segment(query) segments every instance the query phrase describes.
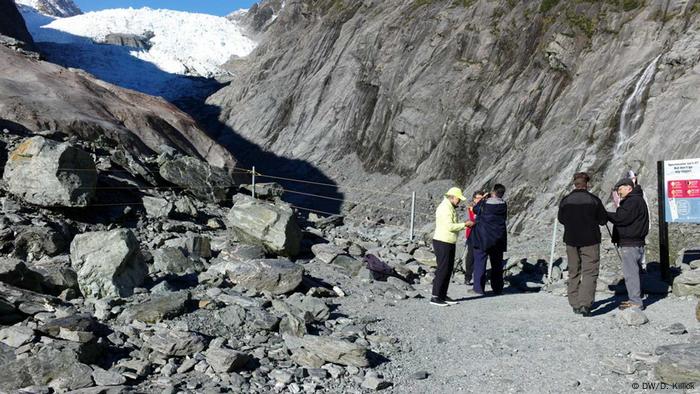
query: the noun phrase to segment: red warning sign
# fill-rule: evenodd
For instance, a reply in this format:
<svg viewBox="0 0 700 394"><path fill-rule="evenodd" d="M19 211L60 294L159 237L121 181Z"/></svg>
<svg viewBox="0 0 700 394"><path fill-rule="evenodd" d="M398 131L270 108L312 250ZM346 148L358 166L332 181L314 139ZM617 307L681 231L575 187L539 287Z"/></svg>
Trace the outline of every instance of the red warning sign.
<svg viewBox="0 0 700 394"><path fill-rule="evenodd" d="M668 181L667 194L668 192L667 198L700 198L700 180L674 180L672 181Z"/></svg>

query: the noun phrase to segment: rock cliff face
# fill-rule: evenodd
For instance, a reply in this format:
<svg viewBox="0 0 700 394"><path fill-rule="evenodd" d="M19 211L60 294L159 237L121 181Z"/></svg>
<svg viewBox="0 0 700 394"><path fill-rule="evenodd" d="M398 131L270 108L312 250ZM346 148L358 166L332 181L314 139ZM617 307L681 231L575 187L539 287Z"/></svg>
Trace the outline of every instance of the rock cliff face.
<svg viewBox="0 0 700 394"><path fill-rule="evenodd" d="M8 36L28 44L32 44L33 42L32 37L28 31L24 21L16 7L13 1L8 0L6 1L0 1L0 35Z"/></svg>
<svg viewBox="0 0 700 394"><path fill-rule="evenodd" d="M536 231L541 223L551 223L555 204L566 190L573 172L586 170L594 174L595 191L606 197L614 181L627 169L637 170L650 195L655 195L656 160L700 156L700 100L698 96L700 48L700 5L694 1L669 0L629 1L519 1L455 0L320 1L290 0L264 33L261 44L248 59L230 64L238 78L208 99L209 104L221 107L221 120L243 137L279 155L311 162L344 186L372 185L383 190L419 190L419 196L434 198L450 179L470 190L499 181L509 186L513 232Z"/></svg>

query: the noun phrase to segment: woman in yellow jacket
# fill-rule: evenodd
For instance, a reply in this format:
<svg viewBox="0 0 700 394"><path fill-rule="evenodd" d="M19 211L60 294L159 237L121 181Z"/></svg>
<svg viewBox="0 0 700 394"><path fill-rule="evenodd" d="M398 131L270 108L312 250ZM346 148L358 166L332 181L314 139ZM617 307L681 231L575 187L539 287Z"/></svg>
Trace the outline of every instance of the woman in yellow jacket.
<svg viewBox="0 0 700 394"><path fill-rule="evenodd" d="M449 189L440 205L436 208L436 226L433 238L433 248L436 256L437 264L437 268L433 283L431 304L439 306L446 306L457 302L447 297L447 292L453 268L455 256L456 244L459 232L465 229L471 222L459 222L457 213L455 208L459 205L459 203L466 200L460 188L453 187Z"/></svg>

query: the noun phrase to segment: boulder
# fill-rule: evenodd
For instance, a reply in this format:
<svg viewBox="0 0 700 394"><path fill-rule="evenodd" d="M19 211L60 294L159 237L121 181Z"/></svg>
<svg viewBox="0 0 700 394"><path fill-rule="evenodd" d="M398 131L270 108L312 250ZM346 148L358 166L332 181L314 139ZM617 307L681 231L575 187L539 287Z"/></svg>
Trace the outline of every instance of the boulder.
<svg viewBox="0 0 700 394"><path fill-rule="evenodd" d="M43 277L39 274L30 270L23 261L12 258L0 258L0 282L19 287L25 289L35 291L41 291L42 288L41 283L43 281Z"/></svg>
<svg viewBox="0 0 700 394"><path fill-rule="evenodd" d="M673 294L677 296L682 296L693 295L700 296L700 270L690 270L682 273L673 280Z"/></svg>
<svg viewBox="0 0 700 394"><path fill-rule="evenodd" d="M309 312L313 317L313 321L323 322L330 317L330 310L327 304L323 300L309 296L305 296L300 293L296 293L287 298L286 302L302 311L302 313Z"/></svg>
<svg viewBox="0 0 700 394"><path fill-rule="evenodd" d="M166 356L176 356L180 357L189 356L202 351L206 346L206 339L202 335L191 332L164 329L158 331L143 344L145 346Z"/></svg>
<svg viewBox="0 0 700 394"><path fill-rule="evenodd" d="M293 355L293 359L302 365L317 368L328 362L342 365L360 367L366 367L370 365L367 356L368 351L366 347L343 340L329 337L306 335L300 338L288 335L284 336L285 343Z"/></svg>
<svg viewBox="0 0 700 394"><path fill-rule="evenodd" d="M21 346L32 341L35 336L34 331L31 327L16 325L0 329L0 341L6 345L16 348Z"/></svg>
<svg viewBox="0 0 700 394"><path fill-rule="evenodd" d="M260 199L273 200L277 198L281 198L284 193L284 188L280 184L273 182L267 183L256 183L255 188L255 197ZM239 189L247 191L252 194L253 188L252 184L245 184L241 185Z"/></svg>
<svg viewBox="0 0 700 394"><path fill-rule="evenodd" d="M187 251L190 256L203 258L208 259L212 257L211 240L207 237L198 235L194 235L187 238L186 245Z"/></svg>
<svg viewBox="0 0 700 394"><path fill-rule="evenodd" d="M188 156L182 156L174 159L165 159L160 166L159 172L162 177L169 182L181 187L190 194L199 199L205 201L218 203L226 199L230 188L234 185L233 179L225 170L214 167L199 159Z"/></svg>
<svg viewBox="0 0 700 394"><path fill-rule="evenodd" d="M77 271L78 281L81 292L87 297L100 298L108 296L126 297L133 293L133 289L142 283L148 271L143 261L139 248L139 243L134 234L129 229L117 229L109 231L93 232L81 234L76 236L70 246L72 267Z"/></svg>
<svg viewBox="0 0 700 394"><path fill-rule="evenodd" d="M26 258L30 260L39 259L43 257L48 257L55 256L65 251L69 245L61 233L49 227L37 226L25 226L17 229L14 246L15 246L14 255L22 258Z"/></svg>
<svg viewBox="0 0 700 394"><path fill-rule="evenodd" d="M182 196L176 199L174 203L175 211L176 216L180 217L191 218L197 218L199 212L192 199L186 196Z"/></svg>
<svg viewBox="0 0 700 394"><path fill-rule="evenodd" d="M127 306L117 319L126 324L135 321L140 321L146 323L156 323L160 321L173 318L183 314L186 310L187 304L190 299L190 293L185 291L164 294L154 297L147 301Z"/></svg>
<svg viewBox="0 0 700 394"><path fill-rule="evenodd" d="M152 253L154 261L154 268L162 273L179 275L194 272L198 272L204 269L203 265L200 262L192 260L186 257L180 248L174 247L164 247L157 250Z"/></svg>
<svg viewBox="0 0 700 394"><path fill-rule="evenodd" d="M699 323L700 321L700 301L699 301L696 307L696 319Z"/></svg>
<svg viewBox="0 0 700 394"><path fill-rule="evenodd" d="M646 315L638 308L629 308L620 312L619 319L625 324L631 326L641 326L649 321Z"/></svg>
<svg viewBox="0 0 700 394"><path fill-rule="evenodd" d="M655 352L660 358L654 367L656 377L662 382L667 384L700 382L700 344L678 344L662 346L656 348Z"/></svg>
<svg viewBox="0 0 700 394"><path fill-rule="evenodd" d="M289 335L297 337L302 337L307 333L306 324L304 320L290 313L289 313L281 319L279 326L279 333L282 335Z"/></svg>
<svg viewBox="0 0 700 394"><path fill-rule="evenodd" d="M108 371L98 367L94 367L92 377L95 382L98 386L118 386L126 383L126 378L121 374L114 371Z"/></svg>
<svg viewBox="0 0 700 394"><path fill-rule="evenodd" d="M249 359L248 355L244 353L235 350L223 348L210 348L204 353L207 363L218 373L228 373L235 370L238 370L245 366Z"/></svg>
<svg viewBox="0 0 700 394"><path fill-rule="evenodd" d="M57 307L62 302L57 298L23 289L0 282L0 324L11 324L18 321L24 320L23 315L32 315L42 312L55 312Z"/></svg>
<svg viewBox="0 0 700 394"><path fill-rule="evenodd" d="M330 264L337 255L345 254L345 251L341 248L333 244L327 243L325 244L316 244L311 247L311 250L315 257L322 262Z"/></svg>
<svg viewBox="0 0 700 394"><path fill-rule="evenodd" d="M41 276L42 286L44 289L52 294L58 294L64 290L69 289L79 289L78 282L77 273L70 265L70 261L69 256L65 255L50 259L45 259L34 262L27 268Z"/></svg>
<svg viewBox="0 0 700 394"><path fill-rule="evenodd" d="M258 259L232 264L227 267L227 273L230 280L247 288L259 291L268 291L274 294L284 294L292 291L297 288L302 281L304 271L302 267L286 259Z"/></svg>
<svg viewBox="0 0 700 394"><path fill-rule="evenodd" d="M331 264L337 266L342 271L348 275L353 277L358 275L361 269L365 267L365 263L347 255L338 255L332 260Z"/></svg>
<svg viewBox="0 0 700 394"><path fill-rule="evenodd" d="M158 218L165 218L169 217L173 210L173 203L172 203L166 199L158 197L144 196L142 200L146 213L149 217Z"/></svg>
<svg viewBox="0 0 700 394"><path fill-rule="evenodd" d="M92 341L95 337L94 332L100 328L100 325L94 317L88 314L78 314L50 320L39 326L38 331L45 335L74 342L85 343Z"/></svg>
<svg viewBox="0 0 700 394"><path fill-rule="evenodd" d="M230 228L241 242L264 247L267 252L285 256L294 256L299 253L302 233L294 217L294 213L289 205L282 203L274 204L258 200L248 196L240 196L231 209L227 216Z"/></svg>
<svg viewBox="0 0 700 394"><path fill-rule="evenodd" d="M426 248L418 248L413 254L413 258L420 263L427 266L433 267L437 267L437 262L435 254Z"/></svg>
<svg viewBox="0 0 700 394"><path fill-rule="evenodd" d="M97 178L97 173L94 161L89 154L66 143L59 143L40 136L36 136L23 141L9 156L5 168L3 177L6 183L9 192L30 203L48 207L82 207L87 206L94 195Z"/></svg>
<svg viewBox="0 0 700 394"><path fill-rule="evenodd" d="M2 366L2 379L0 379L0 391L15 391L25 387L35 385L48 386L60 392L93 386L92 369L79 361L77 353L70 349L59 350L49 347L44 347L30 357L16 359L7 363Z"/></svg>

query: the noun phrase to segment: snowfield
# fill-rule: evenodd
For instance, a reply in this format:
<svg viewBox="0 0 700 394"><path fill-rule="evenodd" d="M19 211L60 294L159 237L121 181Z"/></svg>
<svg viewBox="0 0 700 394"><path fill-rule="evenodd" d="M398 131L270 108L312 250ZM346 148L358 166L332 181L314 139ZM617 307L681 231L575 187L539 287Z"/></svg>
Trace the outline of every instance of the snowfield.
<svg viewBox="0 0 700 394"><path fill-rule="evenodd" d="M92 12L65 18L57 18L43 14L32 7L19 6L31 34L49 60L67 67L80 68L106 81L149 94L162 96L170 100L189 95L188 90L197 88L203 84L202 78L211 78L227 74L220 66L234 56L245 57L255 48L256 43L244 35L243 30L235 23L223 17L210 15L159 9L142 8L114 9ZM151 48L146 50L101 43L109 33L117 33L141 35L152 31Z"/></svg>
<svg viewBox="0 0 700 394"><path fill-rule="evenodd" d="M34 37L38 41L65 43L80 42L82 38L89 38L99 43L110 33L123 33L141 35L149 31L156 35L150 40L153 45L149 51L132 51L133 56L156 65L163 70L170 73L211 77L222 73L219 67L232 56L246 57L256 46L255 42L245 36L238 26L225 18L209 15L158 9L143 8L139 9L128 8L92 12L67 18L60 18L40 27L41 31Z"/></svg>

